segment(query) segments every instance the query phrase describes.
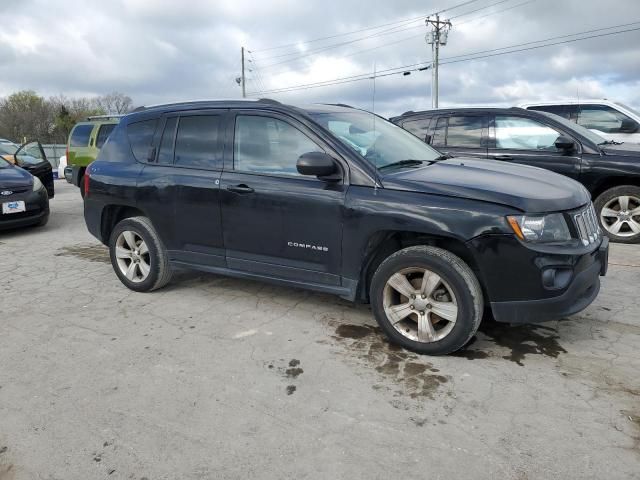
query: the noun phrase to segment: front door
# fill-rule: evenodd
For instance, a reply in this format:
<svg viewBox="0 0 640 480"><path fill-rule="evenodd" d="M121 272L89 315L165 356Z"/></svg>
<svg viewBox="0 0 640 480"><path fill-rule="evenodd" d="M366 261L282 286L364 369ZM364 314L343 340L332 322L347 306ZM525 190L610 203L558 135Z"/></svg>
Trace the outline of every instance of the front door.
<svg viewBox="0 0 640 480"><path fill-rule="evenodd" d="M496 115L490 127L492 132L493 144L488 153L489 158L507 162L518 163L547 169L579 180L581 162L581 146L576 141L576 146L572 151L560 150L555 147L555 142L558 137L568 135L534 119L516 115Z"/></svg>
<svg viewBox="0 0 640 480"><path fill-rule="evenodd" d="M340 285L342 222L346 186L343 181L327 182L314 177L300 175L296 168L297 159L302 154L315 151L330 152L328 147L306 127L288 116L272 113L262 113L237 111L227 136L230 147L225 150L225 165L220 188L224 242L228 267L267 276L303 282L330 285Z"/></svg>

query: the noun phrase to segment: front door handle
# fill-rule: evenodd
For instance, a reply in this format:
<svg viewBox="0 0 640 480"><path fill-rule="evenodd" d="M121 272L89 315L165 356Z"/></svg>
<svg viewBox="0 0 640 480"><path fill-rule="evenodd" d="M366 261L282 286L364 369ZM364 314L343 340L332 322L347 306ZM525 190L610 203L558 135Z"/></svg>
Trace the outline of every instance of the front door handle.
<svg viewBox="0 0 640 480"><path fill-rule="evenodd" d="M494 159L504 161L509 161L513 160L513 157L510 155L500 154L492 156Z"/></svg>
<svg viewBox="0 0 640 480"><path fill-rule="evenodd" d="M231 185L227 186L227 190L233 192L243 194L249 193L253 193L254 189L250 187L245 184L240 184L238 185Z"/></svg>

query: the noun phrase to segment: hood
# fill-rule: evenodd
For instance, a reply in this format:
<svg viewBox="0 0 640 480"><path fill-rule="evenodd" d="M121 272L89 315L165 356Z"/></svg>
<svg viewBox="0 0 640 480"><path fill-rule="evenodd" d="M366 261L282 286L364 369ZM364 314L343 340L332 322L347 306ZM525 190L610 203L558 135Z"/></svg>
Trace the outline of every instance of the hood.
<svg viewBox="0 0 640 480"><path fill-rule="evenodd" d="M31 188L33 181L33 176L28 172L18 167L11 166L7 168L0 168L0 190L23 188Z"/></svg>
<svg viewBox="0 0 640 480"><path fill-rule="evenodd" d="M619 145L600 145L601 150L606 154L610 155L625 156L629 156L640 157L640 144L624 142Z"/></svg>
<svg viewBox="0 0 640 480"><path fill-rule="evenodd" d="M570 210L587 204L590 200L589 192L579 183L567 177L539 168L491 160L481 160L470 158L456 157L458 158L438 162L424 167L400 170L386 175L382 178L384 187L471 199L506 205L530 213L537 213Z"/></svg>

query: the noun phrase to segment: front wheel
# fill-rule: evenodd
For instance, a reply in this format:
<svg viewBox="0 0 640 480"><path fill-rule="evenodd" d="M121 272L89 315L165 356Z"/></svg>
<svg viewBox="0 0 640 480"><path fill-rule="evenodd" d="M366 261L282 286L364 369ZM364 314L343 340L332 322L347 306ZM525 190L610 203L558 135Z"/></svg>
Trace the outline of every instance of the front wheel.
<svg viewBox="0 0 640 480"><path fill-rule="evenodd" d="M482 317L484 303L481 288L475 274L464 261L446 250L429 246L414 246L396 252L381 263L372 278L370 296L374 315L381 328L393 342L418 353L439 355L451 353L463 347L477 331Z"/></svg>
<svg viewBox="0 0 640 480"><path fill-rule="evenodd" d="M132 290L140 292L152 291L161 288L169 282L172 274L167 253L155 229L148 218L139 216L124 219L117 224L111 234L109 241L110 259L115 272L123 284Z"/></svg>
<svg viewBox="0 0 640 480"><path fill-rule="evenodd" d="M628 185L615 187L608 190L599 195L594 204L599 220L601 226L607 235L613 241L621 243L640 243L640 187Z"/></svg>

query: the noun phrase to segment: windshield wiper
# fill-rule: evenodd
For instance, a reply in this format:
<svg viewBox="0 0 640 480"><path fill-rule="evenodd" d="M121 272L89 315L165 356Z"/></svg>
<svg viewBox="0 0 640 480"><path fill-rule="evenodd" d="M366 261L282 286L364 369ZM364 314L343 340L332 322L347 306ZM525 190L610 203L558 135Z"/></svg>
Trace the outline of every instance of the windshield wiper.
<svg viewBox="0 0 640 480"><path fill-rule="evenodd" d="M394 167L411 166L416 166L420 165L426 161L424 160L406 159L408 160L402 160L395 162L379 167L378 166L378 170L381 170Z"/></svg>
<svg viewBox="0 0 640 480"><path fill-rule="evenodd" d="M625 142L618 142L614 140L605 140L605 141L598 144L599 145L621 145Z"/></svg>
<svg viewBox="0 0 640 480"><path fill-rule="evenodd" d="M438 161L450 159L455 157L454 156L449 154L441 154L441 155L437 157L432 161Z"/></svg>

